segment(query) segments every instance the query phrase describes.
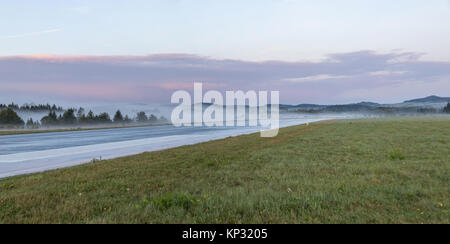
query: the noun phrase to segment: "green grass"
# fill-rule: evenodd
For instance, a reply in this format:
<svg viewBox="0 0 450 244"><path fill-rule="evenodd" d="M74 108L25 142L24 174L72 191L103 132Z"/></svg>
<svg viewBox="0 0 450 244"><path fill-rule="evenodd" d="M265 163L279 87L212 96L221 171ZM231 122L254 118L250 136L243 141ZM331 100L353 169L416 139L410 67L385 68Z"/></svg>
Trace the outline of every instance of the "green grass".
<svg viewBox="0 0 450 244"><path fill-rule="evenodd" d="M9 129L4 129L0 130L0 136L9 135L30 134L40 133L59 132L81 131L97 130L108 129L127 128L146 127L159 126L170 125L166 123L167 124L145 124L123 125L125 126L118 125L90 127L70 128L48 129L13 129L7 130Z"/></svg>
<svg viewBox="0 0 450 244"><path fill-rule="evenodd" d="M277 138L260 138L258 134L248 135L156 152L143 154L42 173L0 180L0 223L450 223L450 118L394 118L388 119L329 121L281 129Z"/></svg>

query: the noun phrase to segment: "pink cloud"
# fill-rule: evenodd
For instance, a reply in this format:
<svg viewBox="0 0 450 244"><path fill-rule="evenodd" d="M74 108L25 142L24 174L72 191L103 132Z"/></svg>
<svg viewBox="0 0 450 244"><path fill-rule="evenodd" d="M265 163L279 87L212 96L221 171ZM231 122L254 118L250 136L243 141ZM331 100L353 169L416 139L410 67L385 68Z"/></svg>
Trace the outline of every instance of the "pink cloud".
<svg viewBox="0 0 450 244"><path fill-rule="evenodd" d="M318 62L284 62L280 61L256 62L237 60L223 60L184 54L162 54L143 56L92 56L80 55L76 56L39 54L33 55L0 57L0 95L9 91L33 93L38 93L44 96L56 94L68 97L80 97L87 99L142 101L170 101L171 92L178 89L192 90L194 82L203 82L204 89L229 90L280 90L281 102L290 103L310 102L331 103L345 101L340 94L346 94L345 102L358 98L358 92L362 90L378 91L380 98L386 96L379 88L400 84L405 91L409 91L408 82L418 80L425 82L422 96L431 95L426 92L432 89L434 80L450 81L450 62L438 62L420 61L415 53L395 53L379 54L368 51L359 52L329 55L329 59Z"/></svg>
<svg viewBox="0 0 450 244"><path fill-rule="evenodd" d="M128 98L134 96L139 91L134 85L130 84L120 84L112 86L108 86L103 84L67 84L61 83L43 82L38 83L34 83L25 85L18 84L8 83L2 85L2 91L21 92L28 92L39 93L44 94L50 91L56 95L72 96L81 97L95 97L104 99L113 97L119 99Z"/></svg>
<svg viewBox="0 0 450 244"><path fill-rule="evenodd" d="M42 54L23 55L7 56L0 56L0 60L26 60L35 61L58 62L89 62L112 63L123 62L138 61L161 60L167 59L171 60L176 59L189 59L202 58L199 56L187 54L175 54L157 54L142 56L121 55L111 56L100 56L78 55L64 55Z"/></svg>
<svg viewBox="0 0 450 244"><path fill-rule="evenodd" d="M166 82L162 83L156 84L153 86L157 87L170 90L178 90L180 89L189 90L193 89L194 82ZM213 83L209 83L205 82L207 83L202 83L204 89L212 89L223 88L227 86L224 84Z"/></svg>

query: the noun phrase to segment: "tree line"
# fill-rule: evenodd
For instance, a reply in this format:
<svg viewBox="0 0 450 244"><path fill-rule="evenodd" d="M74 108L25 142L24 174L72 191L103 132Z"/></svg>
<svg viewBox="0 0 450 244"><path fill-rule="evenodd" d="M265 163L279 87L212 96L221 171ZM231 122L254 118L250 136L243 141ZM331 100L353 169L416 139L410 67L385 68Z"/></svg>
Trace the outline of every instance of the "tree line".
<svg viewBox="0 0 450 244"><path fill-rule="evenodd" d="M0 104L0 110L8 108L10 108L16 111L28 111L33 112L52 111L56 111L60 112L65 110L60 106L55 105L54 103L53 105L47 104L37 104L39 105L31 104L25 104L21 106L17 105L19 104L12 103L10 104Z"/></svg>
<svg viewBox="0 0 450 244"><path fill-rule="evenodd" d="M148 115L143 111L136 114L136 117L130 119L128 115L123 116L122 111L118 110L117 111L112 119L108 113L94 114L91 110L86 114L83 108L78 109L78 110L71 108L57 115L57 111L52 110L39 121L35 121L31 118L25 123L12 108L9 107L0 111L0 127L5 128L22 128L35 129L43 127L47 127L60 126L64 127L71 126L83 126L103 124L112 124L123 125L135 123L136 124L145 124L166 123L169 121L163 117L159 118L152 114Z"/></svg>
<svg viewBox="0 0 450 244"><path fill-rule="evenodd" d="M308 113L315 114L331 112L337 113L350 112L358 113L381 114L406 114L431 114L446 113L450 113L450 102L443 108L436 108L413 106L415 107L372 107L364 105L359 104L341 105L337 105L325 106L317 108L308 108L302 109L288 110L291 111L301 113Z"/></svg>
<svg viewBox="0 0 450 244"><path fill-rule="evenodd" d="M152 114L148 115L144 112L138 112L134 118L129 118L128 114L124 116L119 109L111 120L109 113L94 114L91 110L86 114L84 108L74 109L69 109L58 115L56 113L59 109L54 110L50 108L50 112L39 121L35 121L31 118L25 123L23 119L18 115L14 109L15 106L6 106L0 104L0 128L23 128L36 129L41 127L62 126L73 126L78 125L82 126L100 124L117 124L124 125L134 123L146 124L159 123L168 123L167 119L163 117L158 118ZM450 114L450 102L440 111Z"/></svg>

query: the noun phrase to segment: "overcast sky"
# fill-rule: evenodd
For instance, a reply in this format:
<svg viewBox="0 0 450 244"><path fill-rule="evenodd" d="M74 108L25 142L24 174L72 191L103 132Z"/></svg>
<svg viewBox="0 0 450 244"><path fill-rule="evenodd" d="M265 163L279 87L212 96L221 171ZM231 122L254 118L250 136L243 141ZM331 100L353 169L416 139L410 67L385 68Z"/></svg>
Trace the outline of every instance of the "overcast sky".
<svg viewBox="0 0 450 244"><path fill-rule="evenodd" d="M80 0L50 1L5 0L0 5L0 102L26 98L52 101L58 99L119 102L168 102L174 89L189 89L194 81L204 82L207 88L223 90L237 89L250 90L279 90L282 103L340 103L367 100L382 102L398 102L406 99L430 95L450 96L450 0L395 0L338 0L174 0L86 1Z"/></svg>

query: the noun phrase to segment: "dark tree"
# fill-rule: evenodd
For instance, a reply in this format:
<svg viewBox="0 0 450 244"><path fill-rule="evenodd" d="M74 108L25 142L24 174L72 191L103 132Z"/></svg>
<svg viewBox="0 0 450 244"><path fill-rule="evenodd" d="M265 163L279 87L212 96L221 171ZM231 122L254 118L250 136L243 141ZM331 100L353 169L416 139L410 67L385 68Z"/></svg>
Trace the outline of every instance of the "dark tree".
<svg viewBox="0 0 450 244"><path fill-rule="evenodd" d="M158 122L158 118L154 115L152 113L149 117L149 119L148 119L150 123L154 123Z"/></svg>
<svg viewBox="0 0 450 244"><path fill-rule="evenodd" d="M99 123L110 123L112 122L108 113L102 113L97 116L96 117L96 121Z"/></svg>
<svg viewBox="0 0 450 244"><path fill-rule="evenodd" d="M443 113L450 113L450 103L448 103L446 107L445 107L443 111L445 112Z"/></svg>
<svg viewBox="0 0 450 244"><path fill-rule="evenodd" d="M55 111L50 111L48 115L43 117L41 120L41 124L44 126L53 126L58 124L58 121L57 116Z"/></svg>
<svg viewBox="0 0 450 244"><path fill-rule="evenodd" d="M65 111L60 120L61 121L63 125L72 125L76 123L77 121L77 119L75 115L75 110L73 109L67 109L69 110Z"/></svg>
<svg viewBox="0 0 450 244"><path fill-rule="evenodd" d="M84 108L80 107L77 111L77 117L78 121L83 120L83 117L85 117L85 112Z"/></svg>
<svg viewBox="0 0 450 244"><path fill-rule="evenodd" d="M136 114L138 115L137 116L136 121L140 123L144 123L148 121L148 118L145 112L140 112Z"/></svg>
<svg viewBox="0 0 450 244"><path fill-rule="evenodd" d="M0 126L15 127L22 127L24 126L24 122L18 115L11 107L8 108L1 111L0 112Z"/></svg>
<svg viewBox="0 0 450 244"><path fill-rule="evenodd" d="M94 113L90 110L87 115L87 121L92 123L93 121L94 123L95 117Z"/></svg>
<svg viewBox="0 0 450 244"><path fill-rule="evenodd" d="M95 114L91 111L90 110L86 116L83 111L83 115L82 113L81 117L78 117L78 122L81 124L92 124L96 122L96 118Z"/></svg>
<svg viewBox="0 0 450 244"><path fill-rule="evenodd" d="M120 110L116 110L118 111L116 112L113 120L116 123L123 123L124 121L123 115L122 114Z"/></svg>

